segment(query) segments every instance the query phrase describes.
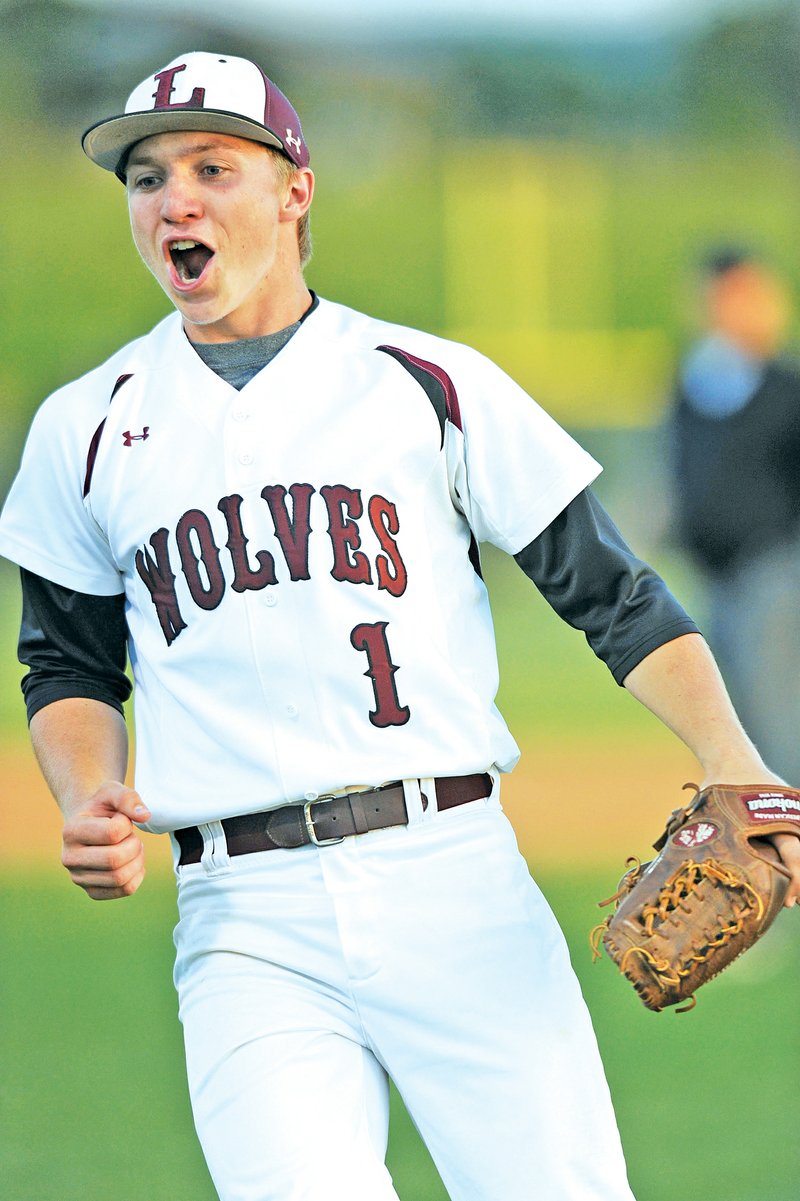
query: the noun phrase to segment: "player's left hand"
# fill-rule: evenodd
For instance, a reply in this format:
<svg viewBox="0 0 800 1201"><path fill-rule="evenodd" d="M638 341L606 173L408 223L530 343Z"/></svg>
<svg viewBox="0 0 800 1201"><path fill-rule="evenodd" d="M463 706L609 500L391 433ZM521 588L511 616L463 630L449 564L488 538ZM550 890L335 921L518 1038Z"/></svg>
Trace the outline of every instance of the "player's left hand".
<svg viewBox="0 0 800 1201"><path fill-rule="evenodd" d="M768 837L776 848L783 864L792 873L792 881L787 892L784 902L785 907L793 907L800 902L800 834L780 833Z"/></svg>
<svg viewBox="0 0 800 1201"><path fill-rule="evenodd" d="M800 828L798 834L786 833L765 836L775 847L785 868L791 873L792 879L784 900L784 907L790 908L800 904ZM768 770L762 761L743 765L736 763L733 767L725 765L721 772L715 772L715 777L727 783L748 783L756 779L759 784L770 785L787 786L787 780ZM706 779L703 784L703 788L713 781Z"/></svg>

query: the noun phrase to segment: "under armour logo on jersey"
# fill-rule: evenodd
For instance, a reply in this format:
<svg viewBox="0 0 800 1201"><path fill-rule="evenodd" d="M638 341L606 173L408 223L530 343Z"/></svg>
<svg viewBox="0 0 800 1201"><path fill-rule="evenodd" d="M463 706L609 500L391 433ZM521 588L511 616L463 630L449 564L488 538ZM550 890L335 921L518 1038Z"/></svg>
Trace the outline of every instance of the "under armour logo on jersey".
<svg viewBox="0 0 800 1201"><path fill-rule="evenodd" d="M150 426L144 426L141 434L134 434L129 431L125 431L123 434L123 443L125 447L131 447L134 441L143 441L148 439Z"/></svg>
<svg viewBox="0 0 800 1201"><path fill-rule="evenodd" d="M293 136L293 132L291 128L287 127L286 130L286 136L285 140L287 144L293 146L299 155L302 145L301 138Z"/></svg>

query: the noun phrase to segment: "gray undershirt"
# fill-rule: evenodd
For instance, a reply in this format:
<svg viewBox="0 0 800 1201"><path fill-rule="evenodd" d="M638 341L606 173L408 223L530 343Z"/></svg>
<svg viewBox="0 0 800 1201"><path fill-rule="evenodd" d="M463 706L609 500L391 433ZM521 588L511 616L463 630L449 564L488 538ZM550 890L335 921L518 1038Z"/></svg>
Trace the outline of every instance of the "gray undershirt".
<svg viewBox="0 0 800 1201"><path fill-rule="evenodd" d="M235 389L240 390L279 353L299 328L302 321L298 320L290 326L268 335L225 343L192 343L193 348L208 367Z"/></svg>

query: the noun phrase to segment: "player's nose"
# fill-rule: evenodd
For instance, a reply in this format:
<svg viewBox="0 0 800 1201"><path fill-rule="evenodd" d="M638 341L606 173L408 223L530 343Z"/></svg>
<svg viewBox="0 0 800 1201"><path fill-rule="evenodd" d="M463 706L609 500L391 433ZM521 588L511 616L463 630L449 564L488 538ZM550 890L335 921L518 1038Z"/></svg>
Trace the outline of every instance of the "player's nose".
<svg viewBox="0 0 800 1201"><path fill-rule="evenodd" d="M172 173L164 182L161 191L161 214L163 219L172 223L178 223L201 216L202 206L197 184L190 177Z"/></svg>

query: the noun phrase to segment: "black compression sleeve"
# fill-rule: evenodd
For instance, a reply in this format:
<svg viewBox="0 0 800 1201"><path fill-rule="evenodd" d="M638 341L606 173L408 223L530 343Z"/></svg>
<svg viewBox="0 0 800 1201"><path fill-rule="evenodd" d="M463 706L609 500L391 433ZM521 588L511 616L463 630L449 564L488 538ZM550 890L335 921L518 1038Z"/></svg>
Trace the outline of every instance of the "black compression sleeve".
<svg viewBox="0 0 800 1201"><path fill-rule="evenodd" d="M606 663L618 684L622 684L628 673L655 648L684 634L700 632L659 575L647 564L635 556L592 491L588 488L571 502L540 536L513 556L561 618L584 633L595 654Z"/></svg>
<svg viewBox="0 0 800 1201"><path fill-rule="evenodd" d="M21 568L23 608L17 657L30 669L21 682L29 721L38 710L58 699L82 697L103 701L120 712L131 691L131 685L126 675L127 628L124 610L125 596L95 596L72 591Z"/></svg>

